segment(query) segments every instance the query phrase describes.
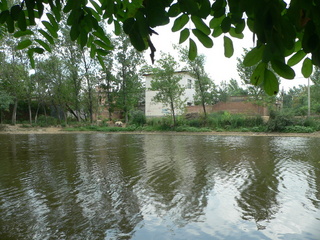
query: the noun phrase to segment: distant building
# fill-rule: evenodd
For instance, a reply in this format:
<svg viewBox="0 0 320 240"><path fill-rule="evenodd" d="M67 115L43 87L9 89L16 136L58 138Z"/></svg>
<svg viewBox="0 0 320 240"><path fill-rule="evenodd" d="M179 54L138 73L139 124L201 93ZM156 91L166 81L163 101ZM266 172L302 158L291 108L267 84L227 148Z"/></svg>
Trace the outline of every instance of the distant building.
<svg viewBox="0 0 320 240"><path fill-rule="evenodd" d="M253 115L268 116L269 114L268 108L255 103L254 101L249 101L248 96L230 96L226 102L219 102L213 105L207 105L206 107L207 113L219 112L224 111L228 112L232 114L240 114ZM189 113L203 113L203 109L202 106L198 105L199 106L188 106L186 112Z"/></svg>
<svg viewBox="0 0 320 240"><path fill-rule="evenodd" d="M152 98L156 95L157 91L153 91L149 90L151 87L151 82L153 78L153 74L146 74L144 75L146 80L145 85L146 83L145 104L145 113L146 117L159 117L164 116L170 113L170 107L165 105L161 103L155 103ZM174 74L179 75L183 78L180 81L180 85L186 88L183 96L181 96L181 100L185 100L186 104L186 106L189 106L194 105L195 85L195 80L190 74L188 71L179 71ZM184 113L185 112L178 111L176 115L180 115Z"/></svg>

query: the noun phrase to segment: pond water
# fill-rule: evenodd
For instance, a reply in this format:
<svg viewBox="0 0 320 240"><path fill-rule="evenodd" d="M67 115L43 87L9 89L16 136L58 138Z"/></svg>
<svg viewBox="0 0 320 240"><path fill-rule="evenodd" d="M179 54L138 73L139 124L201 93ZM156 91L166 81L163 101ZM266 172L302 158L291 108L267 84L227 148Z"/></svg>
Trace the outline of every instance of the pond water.
<svg viewBox="0 0 320 240"><path fill-rule="evenodd" d="M299 137L226 136L184 135L130 135L97 133L91 134L51 134L0 135L0 239L69 239L171 239L320 239L320 139Z"/></svg>

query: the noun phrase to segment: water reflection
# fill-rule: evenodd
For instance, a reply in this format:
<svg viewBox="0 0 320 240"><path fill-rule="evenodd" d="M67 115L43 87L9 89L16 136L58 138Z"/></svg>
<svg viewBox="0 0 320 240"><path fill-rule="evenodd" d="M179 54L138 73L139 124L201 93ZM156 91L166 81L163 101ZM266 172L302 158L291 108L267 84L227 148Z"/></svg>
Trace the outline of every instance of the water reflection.
<svg viewBox="0 0 320 240"><path fill-rule="evenodd" d="M66 134L64 135L0 135L0 239L293 239L316 239L320 234L320 166L318 154L319 138L297 138L210 136L127 135L99 134Z"/></svg>

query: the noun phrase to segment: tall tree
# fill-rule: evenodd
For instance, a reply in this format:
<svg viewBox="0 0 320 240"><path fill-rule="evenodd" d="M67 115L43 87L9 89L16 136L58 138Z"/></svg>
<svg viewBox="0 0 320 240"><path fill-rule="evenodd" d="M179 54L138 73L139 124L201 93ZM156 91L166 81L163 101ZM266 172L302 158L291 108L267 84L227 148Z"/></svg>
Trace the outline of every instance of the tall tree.
<svg viewBox="0 0 320 240"><path fill-rule="evenodd" d="M314 71L310 78L312 80L313 84L313 85L310 86L310 94L311 110L316 113L319 114L320 112L320 68L315 66Z"/></svg>
<svg viewBox="0 0 320 240"><path fill-rule="evenodd" d="M63 35L65 37L58 42L58 46L55 50L55 54L58 55L62 62L63 62L66 81L66 83L68 86L69 93L67 103L66 101L66 106L69 112L74 116L77 121L80 121L81 117L81 105L80 103L83 80L80 75L80 70L82 55L81 49L77 43L72 41L68 33L70 27L63 25L61 29L61 32Z"/></svg>
<svg viewBox="0 0 320 240"><path fill-rule="evenodd" d="M13 102L13 100L12 96L10 96L7 92L0 89L0 124L4 123L3 122L3 113L4 111L8 111L9 109L10 104L14 103Z"/></svg>
<svg viewBox="0 0 320 240"><path fill-rule="evenodd" d="M116 106L115 102L117 91L115 86L117 85L116 77L115 77L113 72L114 60L112 53L111 53L104 57L105 67L105 68L101 70L101 74L100 74L102 77L101 82L99 86L99 90L103 93L101 97L105 98L105 106L103 107L106 107L108 111L108 117L110 122L112 120L112 116Z"/></svg>
<svg viewBox="0 0 320 240"><path fill-rule="evenodd" d="M65 104L69 94L65 80L63 72L63 65L61 60L56 56L50 56L49 58L40 62L36 66L35 73L35 77L37 80L37 94L40 99L44 105L46 99L48 104L54 107L54 113L61 123L62 119L61 113L63 115L63 119L66 121L67 110Z"/></svg>
<svg viewBox="0 0 320 240"><path fill-rule="evenodd" d="M130 109L131 110L136 106L137 106L143 92L142 83L140 77L139 71L139 67L144 63L144 59L142 53L133 48L130 43L130 39L122 32L115 41L116 49L115 57L116 76L119 86L117 100L116 100L118 109L121 109L124 115L126 124L128 121Z"/></svg>
<svg viewBox="0 0 320 240"><path fill-rule="evenodd" d="M157 62L157 67L152 69L153 77L151 81L151 86L150 90L157 92L153 99L154 102L158 102L163 104L169 107L170 111L173 121L173 125L176 126L176 110L182 110L185 102L182 98L185 88L179 84L182 77L175 73L178 69L179 65L170 54L166 54L162 53L161 58Z"/></svg>
<svg viewBox="0 0 320 240"><path fill-rule="evenodd" d="M205 117L207 117L206 104L210 104L213 102L212 95L210 91L214 85L210 78L208 76L204 69L205 63L205 56L202 54L197 56L194 60L190 60L188 56L189 53L187 48L180 48L178 47L180 58L181 60L187 64L185 68L196 80L195 87L196 85L196 94L195 99L199 100L202 106Z"/></svg>
<svg viewBox="0 0 320 240"><path fill-rule="evenodd" d="M6 91L13 99L12 120L12 124L16 125L18 104L19 100L24 99L26 95L25 92L26 88L25 87L25 81L28 77L28 73L26 67L26 66L23 62L23 56L22 52L16 49L16 41L6 34L5 37L1 39L2 43L3 52L0 57L1 59L1 63L0 74L2 89Z"/></svg>

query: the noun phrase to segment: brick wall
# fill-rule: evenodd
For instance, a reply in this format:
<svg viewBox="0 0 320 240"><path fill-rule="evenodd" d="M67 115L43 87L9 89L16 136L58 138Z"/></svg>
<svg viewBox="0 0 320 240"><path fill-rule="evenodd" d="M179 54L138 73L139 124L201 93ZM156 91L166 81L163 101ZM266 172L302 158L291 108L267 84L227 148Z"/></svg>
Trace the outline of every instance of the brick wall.
<svg viewBox="0 0 320 240"><path fill-rule="evenodd" d="M259 105L248 102L220 102L214 105L210 105L206 106L206 109L208 113L223 111L225 111L229 112L233 114L239 114L256 115L267 116L269 115L268 110L266 107L260 106ZM202 106L197 105L199 106L188 106L187 109L187 113L203 113L203 110Z"/></svg>

